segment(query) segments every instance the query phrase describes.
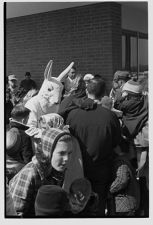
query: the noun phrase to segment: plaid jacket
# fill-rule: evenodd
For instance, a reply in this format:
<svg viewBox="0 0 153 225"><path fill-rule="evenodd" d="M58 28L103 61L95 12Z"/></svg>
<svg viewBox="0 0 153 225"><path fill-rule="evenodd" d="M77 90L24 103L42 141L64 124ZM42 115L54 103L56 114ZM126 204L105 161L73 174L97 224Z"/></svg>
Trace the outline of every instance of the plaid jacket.
<svg viewBox="0 0 153 225"><path fill-rule="evenodd" d="M110 191L111 193L115 193L121 190L126 187L130 178L129 170L128 166L123 164L124 165L120 165L117 170L116 173L116 177L112 184L111 183Z"/></svg>
<svg viewBox="0 0 153 225"><path fill-rule="evenodd" d="M18 214L22 216L33 216L34 214L34 204L36 195L39 188L43 183L43 181L40 176L33 162L30 162L10 181L9 186L9 190L12 196L14 204L14 206Z"/></svg>
<svg viewBox="0 0 153 225"><path fill-rule="evenodd" d="M130 164L126 160L119 158L115 161L114 166L114 180L111 185L110 188L110 192L112 195L113 200L114 198L114 206L110 206L113 207L115 207L115 212L130 212L135 210L138 204L139 200L139 187L137 183L136 179L130 167Z"/></svg>
<svg viewBox="0 0 153 225"><path fill-rule="evenodd" d="M33 217L35 214L34 209L34 205L37 192L40 186L44 184L49 184L62 185L64 179L64 175L62 172L62 174L56 171L52 168L51 167L51 163L52 152L59 138L66 133L67 135L68 133L60 130L58 129L53 128L43 132L40 145L36 151L36 156L32 157L32 162L28 163L23 169L19 171L19 173L15 175L9 184L9 190L12 196L14 203L15 208L18 214L23 216L24 217ZM51 168L51 174L50 172L47 178L47 171L50 171Z"/></svg>

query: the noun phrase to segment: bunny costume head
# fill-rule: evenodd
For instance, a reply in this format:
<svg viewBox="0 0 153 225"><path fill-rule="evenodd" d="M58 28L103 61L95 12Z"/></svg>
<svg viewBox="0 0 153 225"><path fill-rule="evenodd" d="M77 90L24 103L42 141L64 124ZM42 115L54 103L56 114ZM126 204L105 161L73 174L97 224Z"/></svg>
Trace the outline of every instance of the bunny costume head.
<svg viewBox="0 0 153 225"><path fill-rule="evenodd" d="M38 125L38 121L42 115L44 115L50 113L57 113L59 108L59 104L61 100L62 94L63 86L61 82L66 78L67 74L74 64L73 62L57 77L52 77L52 68L53 62L54 61L50 60L47 65L44 74L44 81L37 95L33 97L26 103L25 107L26 107L31 110L31 112L29 118L28 125L32 125L37 126Z"/></svg>
<svg viewBox="0 0 153 225"><path fill-rule="evenodd" d="M48 113L54 113L58 111L58 107L61 100L63 86L61 82L67 74L73 65L75 63L71 63L56 79L56 77L52 77L52 66L53 62L54 61L50 60L46 67L44 74L44 81L38 94L39 98L39 101L42 109L45 114Z"/></svg>

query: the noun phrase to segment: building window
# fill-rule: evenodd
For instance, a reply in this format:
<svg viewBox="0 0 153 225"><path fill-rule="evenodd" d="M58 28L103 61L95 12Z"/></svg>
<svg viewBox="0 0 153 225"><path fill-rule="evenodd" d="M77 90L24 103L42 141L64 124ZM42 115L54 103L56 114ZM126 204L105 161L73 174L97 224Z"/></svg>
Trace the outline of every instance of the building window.
<svg viewBox="0 0 153 225"><path fill-rule="evenodd" d="M126 30L123 29L122 32L122 69L124 70L128 70L132 72L136 72L138 75L140 71L141 72L148 70L148 35L143 33Z"/></svg>

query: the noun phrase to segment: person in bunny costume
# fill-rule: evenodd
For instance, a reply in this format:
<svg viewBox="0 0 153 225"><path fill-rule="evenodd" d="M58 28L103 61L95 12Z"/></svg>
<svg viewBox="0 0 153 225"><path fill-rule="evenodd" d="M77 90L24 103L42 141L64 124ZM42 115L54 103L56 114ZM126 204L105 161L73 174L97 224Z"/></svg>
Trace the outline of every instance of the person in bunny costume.
<svg viewBox="0 0 153 225"><path fill-rule="evenodd" d="M35 127L38 127L40 117L43 115L50 113L57 113L59 108L59 104L61 100L62 92L63 88L62 81L67 75L67 74L70 70L74 64L74 62L73 62L57 77L52 77L52 66L53 62L54 61L50 60L47 65L44 74L44 81L37 95L31 98L25 105L25 107L29 109L31 111L29 117L27 124L27 125Z"/></svg>

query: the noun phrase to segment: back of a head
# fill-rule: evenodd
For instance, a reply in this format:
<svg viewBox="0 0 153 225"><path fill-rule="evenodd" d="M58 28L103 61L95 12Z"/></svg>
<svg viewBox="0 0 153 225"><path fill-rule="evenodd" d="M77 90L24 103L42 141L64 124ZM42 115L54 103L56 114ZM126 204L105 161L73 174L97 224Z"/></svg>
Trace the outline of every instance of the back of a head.
<svg viewBox="0 0 153 225"><path fill-rule="evenodd" d="M30 110L25 107L22 103L20 103L15 106L14 107L11 113L11 117L14 119L18 120L19 119L23 119L27 117L28 117L28 116L30 112Z"/></svg>
<svg viewBox="0 0 153 225"><path fill-rule="evenodd" d="M102 78L96 77L92 79L91 79L89 84L87 85L87 89L88 93L94 96L96 100L100 100L104 95L105 94L106 86L105 82Z"/></svg>
<svg viewBox="0 0 153 225"><path fill-rule="evenodd" d="M62 216L67 209L68 207L69 202L67 194L60 186L54 185L44 185L40 187L37 194L35 202L35 212L36 216L49 217L55 217Z"/></svg>
<svg viewBox="0 0 153 225"><path fill-rule="evenodd" d="M21 139L19 131L17 128L12 128L6 132L6 151L9 156L13 157L17 155L19 151L21 143Z"/></svg>
<svg viewBox="0 0 153 225"><path fill-rule="evenodd" d="M71 185L70 188L70 194L73 194L71 195L81 193L88 198L90 197L92 190L90 181L85 178L81 178L74 180Z"/></svg>

